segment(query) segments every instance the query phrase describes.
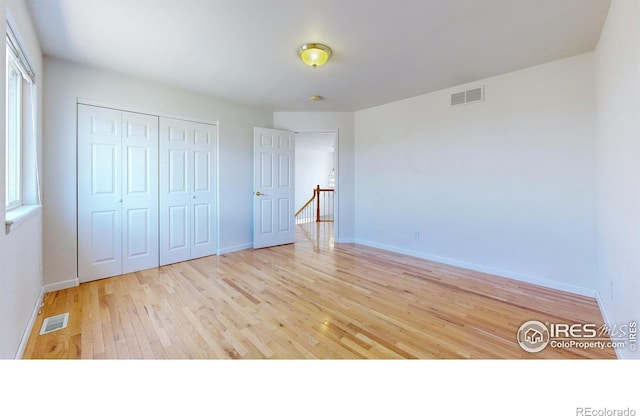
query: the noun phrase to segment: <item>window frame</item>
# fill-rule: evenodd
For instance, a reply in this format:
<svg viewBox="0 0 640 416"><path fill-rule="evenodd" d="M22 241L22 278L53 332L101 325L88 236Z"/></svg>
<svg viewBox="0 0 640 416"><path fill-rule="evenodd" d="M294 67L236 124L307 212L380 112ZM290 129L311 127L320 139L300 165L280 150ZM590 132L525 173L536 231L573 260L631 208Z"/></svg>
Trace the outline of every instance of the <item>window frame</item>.
<svg viewBox="0 0 640 416"><path fill-rule="evenodd" d="M23 166L23 124L23 74L20 68L19 58L13 53L7 40L6 57L6 75L5 83L6 87L5 134L5 205L6 212L23 206L23 174L22 170ZM10 101L12 97L10 93L10 75L12 71L15 72L17 82L15 94L15 102L11 104ZM10 124L10 111L12 104L15 106L15 116L14 137L10 137L11 133ZM9 200L9 185L12 181L16 197ZM10 169L10 158L14 158L15 169ZM13 144L14 151L10 152L10 144Z"/></svg>

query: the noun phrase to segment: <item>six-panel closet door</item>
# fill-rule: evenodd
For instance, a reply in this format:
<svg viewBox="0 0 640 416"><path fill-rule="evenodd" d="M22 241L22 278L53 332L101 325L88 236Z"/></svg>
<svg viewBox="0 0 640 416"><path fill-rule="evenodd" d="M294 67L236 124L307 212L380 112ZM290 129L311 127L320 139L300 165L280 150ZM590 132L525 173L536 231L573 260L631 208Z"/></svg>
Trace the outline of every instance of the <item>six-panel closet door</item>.
<svg viewBox="0 0 640 416"><path fill-rule="evenodd" d="M216 195L215 191L217 155L217 127L213 125L161 117L159 138L160 200L160 265L164 265L215 254L217 250L216 237Z"/></svg>
<svg viewBox="0 0 640 416"><path fill-rule="evenodd" d="M78 104L78 274L80 281L84 282L158 266L159 262L158 247L158 117L87 105Z"/></svg>

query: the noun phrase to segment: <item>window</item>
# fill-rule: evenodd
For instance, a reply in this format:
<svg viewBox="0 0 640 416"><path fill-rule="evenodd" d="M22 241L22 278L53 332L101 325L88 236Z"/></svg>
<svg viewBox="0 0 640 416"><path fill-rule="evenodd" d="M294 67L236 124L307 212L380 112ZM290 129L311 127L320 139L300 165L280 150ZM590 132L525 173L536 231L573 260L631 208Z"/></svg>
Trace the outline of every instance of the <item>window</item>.
<svg viewBox="0 0 640 416"><path fill-rule="evenodd" d="M11 25L7 22L6 45L6 111L5 118L6 122L5 137L5 205L7 214L5 219L5 223L13 222L17 216L22 216L29 207L39 205L39 193L37 187L37 167L36 134L34 84L34 74L22 48L16 37ZM36 186L32 186L32 181Z"/></svg>
<svg viewBox="0 0 640 416"><path fill-rule="evenodd" d="M17 58L8 47L7 50L6 89L6 150L5 195L5 204L8 211L22 205L22 180L21 176L22 162L22 113L21 109L22 103L22 75L18 68Z"/></svg>

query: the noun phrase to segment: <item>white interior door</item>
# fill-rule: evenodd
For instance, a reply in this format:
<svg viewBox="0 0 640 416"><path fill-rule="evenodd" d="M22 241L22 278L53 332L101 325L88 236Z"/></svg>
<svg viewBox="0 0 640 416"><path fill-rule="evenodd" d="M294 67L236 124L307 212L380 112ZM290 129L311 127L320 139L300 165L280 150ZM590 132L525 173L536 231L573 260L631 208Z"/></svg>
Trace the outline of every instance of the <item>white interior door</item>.
<svg viewBox="0 0 640 416"><path fill-rule="evenodd" d="M121 236L122 206L121 185L122 181L121 164L121 111L78 104L78 275L81 282L122 274L122 240Z"/></svg>
<svg viewBox="0 0 640 416"><path fill-rule="evenodd" d="M216 239L215 220L216 208L215 204L216 200L215 187L216 182L217 140L217 126L191 122L192 148L191 152L193 177L191 215L192 220L191 229L191 259L215 254L217 249Z"/></svg>
<svg viewBox="0 0 640 416"><path fill-rule="evenodd" d="M160 118L160 155L159 159L160 173L160 265L170 264L190 259L191 221L191 198L189 174L191 167L192 160L189 156L189 125L187 121L172 119Z"/></svg>
<svg viewBox="0 0 640 416"><path fill-rule="evenodd" d="M292 243L295 239L294 217L295 189L295 136L293 132L255 127L254 132L254 235L253 248L259 248Z"/></svg>
<svg viewBox="0 0 640 416"><path fill-rule="evenodd" d="M217 127L213 125L166 118L160 118L160 125L160 264L164 265L215 254L217 250L216 225L216 205Z"/></svg>
<svg viewBox="0 0 640 416"><path fill-rule="evenodd" d="M123 228L122 232L123 250L123 267L122 274L158 266L159 262L158 251L158 117L142 114L122 112L122 145L123 177L122 192L123 196L122 211Z"/></svg>

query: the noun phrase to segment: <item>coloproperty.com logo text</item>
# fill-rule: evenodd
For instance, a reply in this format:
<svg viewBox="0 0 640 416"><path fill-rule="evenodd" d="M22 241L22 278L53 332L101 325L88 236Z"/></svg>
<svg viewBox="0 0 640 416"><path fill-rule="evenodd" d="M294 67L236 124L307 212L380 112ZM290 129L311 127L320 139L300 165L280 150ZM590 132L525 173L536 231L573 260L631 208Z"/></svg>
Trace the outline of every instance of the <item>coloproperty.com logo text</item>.
<svg viewBox="0 0 640 416"><path fill-rule="evenodd" d="M548 346L555 348L606 349L610 348L619 349L627 348L632 352L637 350L637 322L633 321L623 324L610 326L587 323L551 323L532 320L521 324L517 334L517 340L522 349L531 353L536 353L542 351Z"/></svg>

